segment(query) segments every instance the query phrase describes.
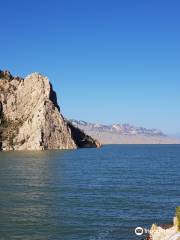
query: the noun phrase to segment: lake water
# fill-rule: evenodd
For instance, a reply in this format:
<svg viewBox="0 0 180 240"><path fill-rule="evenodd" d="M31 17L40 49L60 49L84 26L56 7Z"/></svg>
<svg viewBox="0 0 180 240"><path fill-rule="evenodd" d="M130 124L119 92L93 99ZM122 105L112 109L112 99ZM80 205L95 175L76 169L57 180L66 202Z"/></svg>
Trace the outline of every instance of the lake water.
<svg viewBox="0 0 180 240"><path fill-rule="evenodd" d="M153 223L167 223L171 222L176 206L180 204L180 145L108 145L99 149L84 149L64 151L20 152L0 152L0 239L47 240L45 239L62 240L116 240L120 239L124 240L143 239L134 235L134 230L136 226L148 227Z"/></svg>

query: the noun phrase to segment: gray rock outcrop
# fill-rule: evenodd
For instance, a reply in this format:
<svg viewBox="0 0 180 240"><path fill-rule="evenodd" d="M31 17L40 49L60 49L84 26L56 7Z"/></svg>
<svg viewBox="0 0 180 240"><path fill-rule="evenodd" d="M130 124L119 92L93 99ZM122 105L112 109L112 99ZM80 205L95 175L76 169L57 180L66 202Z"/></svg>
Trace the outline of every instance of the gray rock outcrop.
<svg viewBox="0 0 180 240"><path fill-rule="evenodd" d="M160 226L158 226L155 224L153 224L150 230L150 234L148 238L148 239L155 240L180 240L180 234L177 223L177 217L174 217L173 224L172 226L168 228L164 228Z"/></svg>
<svg viewBox="0 0 180 240"><path fill-rule="evenodd" d="M33 150L56 149L73 149L79 147L96 147L101 145L97 141L86 135L83 131L76 128L65 120L60 112L59 106L57 102L57 98L52 86L47 77L45 77L38 73L33 73L24 79L19 77L14 77L7 71L0 71L0 150Z"/></svg>

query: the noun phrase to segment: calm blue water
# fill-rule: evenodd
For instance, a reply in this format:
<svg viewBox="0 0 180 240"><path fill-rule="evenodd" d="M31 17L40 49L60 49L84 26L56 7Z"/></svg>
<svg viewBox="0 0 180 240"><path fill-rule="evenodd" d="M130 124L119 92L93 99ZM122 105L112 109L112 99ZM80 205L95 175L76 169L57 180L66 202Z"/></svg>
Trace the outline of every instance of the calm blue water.
<svg viewBox="0 0 180 240"><path fill-rule="evenodd" d="M0 153L0 239L47 240L45 239L64 240L116 240L121 239L125 240L142 239L134 235L134 228L138 226L148 227L153 223L165 223L170 222L174 214L175 207L180 204L180 145L109 145L99 149L84 149L65 151L25 152L18 152Z"/></svg>

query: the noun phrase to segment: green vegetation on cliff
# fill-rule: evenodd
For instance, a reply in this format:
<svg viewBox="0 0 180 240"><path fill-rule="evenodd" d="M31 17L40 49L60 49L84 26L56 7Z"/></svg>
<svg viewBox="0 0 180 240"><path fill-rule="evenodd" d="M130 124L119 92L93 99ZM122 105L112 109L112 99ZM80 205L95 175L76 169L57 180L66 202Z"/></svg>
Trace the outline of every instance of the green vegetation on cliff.
<svg viewBox="0 0 180 240"><path fill-rule="evenodd" d="M21 119L13 121L8 119L7 119L3 116L0 120L0 149L0 151L2 146L1 146L3 141L7 141L7 143L12 149L13 147L13 143L14 139L18 133L18 131L21 125L22 125L22 121Z"/></svg>
<svg viewBox="0 0 180 240"><path fill-rule="evenodd" d="M176 213L177 221L178 229L180 232L180 206L179 206L177 207L176 208Z"/></svg>

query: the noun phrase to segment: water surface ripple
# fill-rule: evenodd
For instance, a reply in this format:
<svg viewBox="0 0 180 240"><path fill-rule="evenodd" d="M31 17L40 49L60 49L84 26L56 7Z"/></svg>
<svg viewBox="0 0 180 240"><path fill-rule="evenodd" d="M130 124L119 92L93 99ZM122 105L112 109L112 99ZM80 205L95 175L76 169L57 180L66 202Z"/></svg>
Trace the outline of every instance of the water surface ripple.
<svg viewBox="0 0 180 240"><path fill-rule="evenodd" d="M180 145L108 145L99 149L85 149L61 151L27 152L0 152L0 239L47 240L45 239L60 240L116 240L120 239L125 240L142 239L134 235L134 228L138 226L148 227L153 223L170 223L173 216L175 207L180 204Z"/></svg>

